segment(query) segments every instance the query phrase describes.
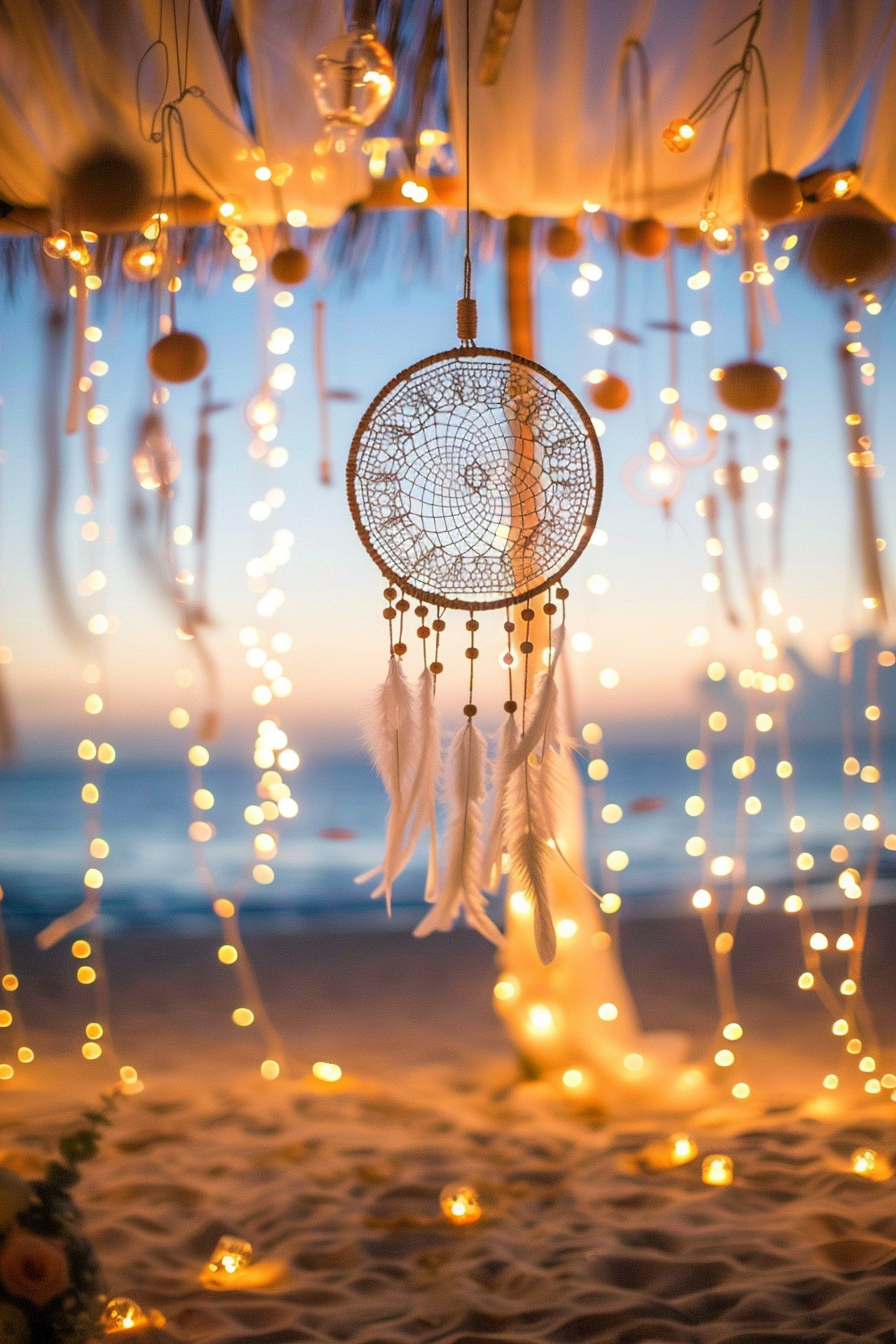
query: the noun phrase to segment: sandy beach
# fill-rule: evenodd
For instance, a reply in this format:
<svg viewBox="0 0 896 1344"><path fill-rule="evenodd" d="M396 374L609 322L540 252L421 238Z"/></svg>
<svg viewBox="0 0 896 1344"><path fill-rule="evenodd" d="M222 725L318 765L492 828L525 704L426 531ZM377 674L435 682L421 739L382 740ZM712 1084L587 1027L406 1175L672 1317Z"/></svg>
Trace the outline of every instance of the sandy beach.
<svg viewBox="0 0 896 1344"><path fill-rule="evenodd" d="M750 1102L733 1104L729 1096L691 1116L603 1115L542 1083L523 1082L491 1007L492 950L469 933L417 942L401 934L357 932L254 936L251 942L273 1014L296 1061L295 1075L267 1084L257 1074L258 1042L228 1025L229 984L209 939L120 938L108 941L117 1055L138 1065L144 1092L125 1098L101 1152L89 1167L79 1197L111 1289L163 1313L168 1323L155 1337L216 1344L351 1340L371 1344L480 1341L704 1341L708 1344L892 1340L896 1316L896 1212L892 1182L870 1182L846 1170L853 1149L868 1146L892 1158L896 1137L889 1100L821 1096L816 1045L824 1039L824 1017L808 996L789 991L787 957L762 954L785 937L781 916L763 914L748 922L739 969L756 1086ZM81 1013L67 955L40 956L21 942L15 947L39 1055L25 1085L4 1093L0 1145L18 1163L48 1152L56 1132L110 1079L78 1056ZM713 1028L713 997L695 920L634 920L624 928L625 960L646 1024L691 1031L696 1059ZM700 1160L669 1170L643 1170L643 1148L684 1128L706 1153L725 1153L734 1160L734 1185L714 1190L701 1183ZM249 1239L256 1255L251 1280L229 1292L200 1284L201 1269L223 1233ZM438 1193L451 1181L469 1182L479 1191L484 1217L473 1226L451 1227L439 1212ZM885 1040L894 1038L894 1006L872 957L869 975ZM882 961L896 931L896 909L876 909L872 944ZM326 1085L306 1074L317 1059L338 1061L345 1076Z"/></svg>

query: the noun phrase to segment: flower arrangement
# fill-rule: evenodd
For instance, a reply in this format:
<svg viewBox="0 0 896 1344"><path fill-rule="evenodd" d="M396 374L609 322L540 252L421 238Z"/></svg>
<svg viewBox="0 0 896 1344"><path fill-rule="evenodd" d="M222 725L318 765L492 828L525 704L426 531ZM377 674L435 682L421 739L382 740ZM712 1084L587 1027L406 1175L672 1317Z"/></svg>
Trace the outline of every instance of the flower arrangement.
<svg viewBox="0 0 896 1344"><path fill-rule="evenodd" d="M102 1096L100 1108L83 1113L81 1126L61 1137L58 1157L50 1162L42 1178L27 1180L8 1167L0 1164L0 1344L86 1344L103 1336L101 1317L105 1300L98 1261L82 1227L80 1215L70 1193L80 1176L80 1166L97 1152L100 1129L109 1124L118 1097L113 1093Z"/></svg>

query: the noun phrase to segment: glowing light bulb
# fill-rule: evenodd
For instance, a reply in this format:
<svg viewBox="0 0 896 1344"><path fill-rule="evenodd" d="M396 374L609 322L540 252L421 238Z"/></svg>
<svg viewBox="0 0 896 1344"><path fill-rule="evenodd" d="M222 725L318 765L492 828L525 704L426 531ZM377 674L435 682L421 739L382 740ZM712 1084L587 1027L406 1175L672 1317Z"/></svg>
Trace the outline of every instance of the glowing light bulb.
<svg viewBox="0 0 896 1344"><path fill-rule="evenodd" d="M219 1240L207 1265L207 1272L214 1275L234 1275L249 1265L252 1259L253 1249L248 1241L231 1236L223 1236Z"/></svg>
<svg viewBox="0 0 896 1344"><path fill-rule="evenodd" d="M440 1208L447 1219L457 1225L467 1225L477 1222L483 1215L477 1192L473 1187L466 1185L448 1185L442 1191L439 1198Z"/></svg>
<svg viewBox="0 0 896 1344"><path fill-rule="evenodd" d="M859 1148L852 1153L850 1159L850 1169L855 1174L873 1180L880 1181L888 1179L892 1173L892 1168L889 1162L874 1150L870 1148Z"/></svg>
<svg viewBox="0 0 896 1344"><path fill-rule="evenodd" d="M701 1173L703 1183L712 1186L727 1186L733 1184L734 1172L733 1160L728 1155L713 1154L707 1156L703 1161Z"/></svg>

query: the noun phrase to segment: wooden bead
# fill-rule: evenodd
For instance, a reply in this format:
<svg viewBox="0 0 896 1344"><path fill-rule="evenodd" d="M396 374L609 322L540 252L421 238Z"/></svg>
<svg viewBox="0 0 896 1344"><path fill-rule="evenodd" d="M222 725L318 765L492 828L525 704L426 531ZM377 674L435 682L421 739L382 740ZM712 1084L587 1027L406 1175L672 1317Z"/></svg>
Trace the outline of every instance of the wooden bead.
<svg viewBox="0 0 896 1344"><path fill-rule="evenodd" d="M407 646L404 642L394 643L393 649L395 654L400 657L407 653Z"/></svg>
<svg viewBox="0 0 896 1344"><path fill-rule="evenodd" d="M388 606L383 611L383 615L385 619L389 620L393 620L396 616L396 611L394 607Z"/></svg>
<svg viewBox="0 0 896 1344"><path fill-rule="evenodd" d="M443 663L434 660L429 666L429 670L433 675L437 675L443 671Z"/></svg>
<svg viewBox="0 0 896 1344"><path fill-rule="evenodd" d="M515 623L509 620L504 623L503 627L504 631L508 633L512 633L515 629Z"/></svg>
<svg viewBox="0 0 896 1344"><path fill-rule="evenodd" d="M535 618L535 613L533 609L529 607L527 607L521 611L521 618L526 622L530 622Z"/></svg>
<svg viewBox="0 0 896 1344"><path fill-rule="evenodd" d="M393 586L388 586L383 591L383 595L387 600L392 601L398 596L397 591Z"/></svg>
<svg viewBox="0 0 896 1344"><path fill-rule="evenodd" d="M550 616L556 614L557 610L556 604L552 602L548 602L544 604L544 613Z"/></svg>
<svg viewBox="0 0 896 1344"><path fill-rule="evenodd" d="M430 637L431 631L426 625L421 625L416 632L418 637L425 640Z"/></svg>
<svg viewBox="0 0 896 1344"><path fill-rule="evenodd" d="M410 607L410 603L405 599L400 599L396 604L397 609L401 612L407 612Z"/></svg>
<svg viewBox="0 0 896 1344"><path fill-rule="evenodd" d="M422 604L415 607L414 612L418 617L425 617L428 613L428 608Z"/></svg>
<svg viewBox="0 0 896 1344"><path fill-rule="evenodd" d="M465 650L465 654L467 658L471 660L475 660L479 656L479 652L477 648L470 647Z"/></svg>
<svg viewBox="0 0 896 1344"><path fill-rule="evenodd" d="M474 704L469 704L464 707L463 713L469 718L474 717L477 713L477 708Z"/></svg>
<svg viewBox="0 0 896 1344"><path fill-rule="evenodd" d="M504 710L508 713L514 713L517 708L517 702L511 699L504 702Z"/></svg>
<svg viewBox="0 0 896 1344"><path fill-rule="evenodd" d="M556 595L562 602L569 598L569 590L565 587L558 587L556 590Z"/></svg>
<svg viewBox="0 0 896 1344"><path fill-rule="evenodd" d="M441 633L446 628L445 621L440 618L436 618L432 623L432 627L436 632Z"/></svg>
<svg viewBox="0 0 896 1344"><path fill-rule="evenodd" d="M474 632L479 629L479 622L472 618L466 622L465 628L469 631Z"/></svg>
<svg viewBox="0 0 896 1344"><path fill-rule="evenodd" d="M507 666L512 666L514 662L514 655L508 652L502 655L502 659L503 663Z"/></svg>
<svg viewBox="0 0 896 1344"><path fill-rule="evenodd" d="M521 642L520 648L522 653L527 655L533 653L534 646L532 642L528 640Z"/></svg>

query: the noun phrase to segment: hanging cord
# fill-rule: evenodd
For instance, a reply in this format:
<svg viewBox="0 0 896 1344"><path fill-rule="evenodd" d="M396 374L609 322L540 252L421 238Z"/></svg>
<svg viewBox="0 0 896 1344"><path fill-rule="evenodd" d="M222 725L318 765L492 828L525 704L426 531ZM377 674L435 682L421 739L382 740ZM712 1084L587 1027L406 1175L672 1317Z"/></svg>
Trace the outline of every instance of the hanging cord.
<svg viewBox="0 0 896 1344"><path fill-rule="evenodd" d="M458 340L461 346L473 347L477 333L477 314L476 301L472 297L471 222L470 189L470 0L466 0L465 13L465 178L465 246L463 296L457 303L457 328Z"/></svg>

